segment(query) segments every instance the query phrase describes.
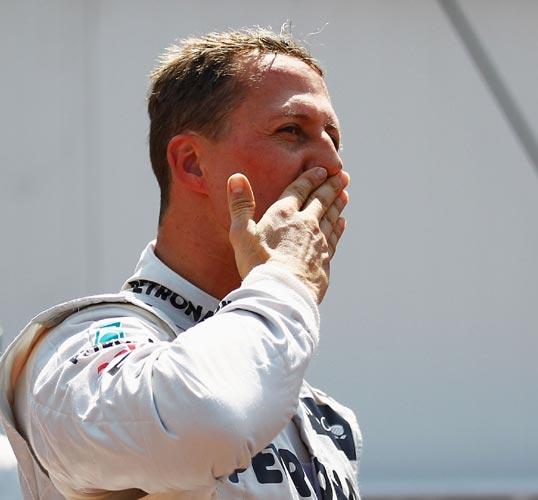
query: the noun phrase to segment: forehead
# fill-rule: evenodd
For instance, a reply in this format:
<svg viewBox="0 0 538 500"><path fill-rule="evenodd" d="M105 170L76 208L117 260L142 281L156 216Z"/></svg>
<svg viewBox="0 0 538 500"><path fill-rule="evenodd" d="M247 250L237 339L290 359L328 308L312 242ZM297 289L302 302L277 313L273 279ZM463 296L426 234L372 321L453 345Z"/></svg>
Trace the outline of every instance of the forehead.
<svg viewBox="0 0 538 500"><path fill-rule="evenodd" d="M281 54L266 54L247 64L245 69L250 76L250 83L245 97L240 107L247 113L255 113L259 117L277 113L284 115L300 115L304 114L315 115L324 121L337 126L338 121L331 104L329 94L323 78L315 70L299 59Z"/></svg>

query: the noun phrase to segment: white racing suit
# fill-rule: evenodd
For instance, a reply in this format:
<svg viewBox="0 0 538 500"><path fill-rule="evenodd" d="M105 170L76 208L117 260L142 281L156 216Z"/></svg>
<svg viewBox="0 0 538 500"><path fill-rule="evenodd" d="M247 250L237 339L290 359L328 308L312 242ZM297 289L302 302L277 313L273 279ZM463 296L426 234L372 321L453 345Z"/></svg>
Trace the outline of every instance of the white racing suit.
<svg viewBox="0 0 538 500"><path fill-rule="evenodd" d="M319 313L309 289L292 275L271 264L260 265L220 303L170 270L154 254L154 241L147 246L136 269L119 294L89 297L62 304L36 316L8 348L0 363L0 410L2 421L19 462L19 475L25 499L92 498L261 499L359 499L357 479L361 437L353 412L304 382L304 372L318 343Z"/></svg>

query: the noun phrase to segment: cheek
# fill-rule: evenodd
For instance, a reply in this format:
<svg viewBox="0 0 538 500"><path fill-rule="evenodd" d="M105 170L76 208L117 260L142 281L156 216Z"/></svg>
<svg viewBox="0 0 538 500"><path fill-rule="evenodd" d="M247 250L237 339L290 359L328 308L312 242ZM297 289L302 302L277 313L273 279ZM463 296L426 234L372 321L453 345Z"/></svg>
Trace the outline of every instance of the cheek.
<svg viewBox="0 0 538 500"><path fill-rule="evenodd" d="M231 149L233 155L228 151L220 153L212 158L212 163L217 169L217 173L211 178L210 196L217 218L222 226L227 228L229 223L226 187L228 177L235 172L240 172L247 176L252 186L256 202L256 209L255 220L258 221L272 204L278 199L286 187L296 179L302 171L303 165L301 157L275 147L257 142L255 146L246 147L244 143Z"/></svg>
<svg viewBox="0 0 538 500"><path fill-rule="evenodd" d="M234 162L224 155L216 155L206 159L206 184L208 203L212 208L213 216L218 225L227 231L229 227L229 215L227 195L227 180L229 176L240 170L234 167Z"/></svg>
<svg viewBox="0 0 538 500"><path fill-rule="evenodd" d="M270 171L266 171L261 175L251 177L251 182L256 201L256 221L267 211L270 206L278 200L284 190L296 179L300 172L299 169L286 168L282 169L272 166Z"/></svg>
<svg viewBox="0 0 538 500"><path fill-rule="evenodd" d="M303 166L301 161L288 154L281 154L273 148L271 151L259 151L256 159L252 158L244 172L251 182L256 201L256 221L260 218L274 202L278 200L284 190L299 176L302 171Z"/></svg>

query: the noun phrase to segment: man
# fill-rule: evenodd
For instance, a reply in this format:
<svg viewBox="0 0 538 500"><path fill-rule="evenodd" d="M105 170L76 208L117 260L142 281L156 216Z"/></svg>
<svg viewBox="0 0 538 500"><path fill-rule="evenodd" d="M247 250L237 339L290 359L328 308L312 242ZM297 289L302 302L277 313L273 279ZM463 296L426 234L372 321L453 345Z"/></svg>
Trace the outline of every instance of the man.
<svg viewBox="0 0 538 500"><path fill-rule="evenodd" d="M157 239L146 247L133 276L126 281L120 294L84 298L55 307L35 318L6 352L2 364L4 424L20 463L22 486L28 498L135 498L222 499L358 498L357 472L361 438L353 413L304 381L304 373L318 342L319 317L317 308L327 289L330 262L345 226L341 213L347 201L348 176L343 172L339 154L339 127L318 64L296 42L263 30L216 33L170 48L153 74L149 98L151 161L161 189L161 206Z"/></svg>

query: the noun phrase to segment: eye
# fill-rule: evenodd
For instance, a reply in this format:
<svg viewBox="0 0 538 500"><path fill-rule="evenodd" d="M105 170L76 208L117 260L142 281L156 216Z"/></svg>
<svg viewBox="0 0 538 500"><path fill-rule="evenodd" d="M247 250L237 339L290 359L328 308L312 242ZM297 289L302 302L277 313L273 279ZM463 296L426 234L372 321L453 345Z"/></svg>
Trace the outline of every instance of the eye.
<svg viewBox="0 0 538 500"><path fill-rule="evenodd" d="M299 136L302 132L300 127L297 125L293 124L289 124L282 127L278 129L278 132L295 135Z"/></svg>

